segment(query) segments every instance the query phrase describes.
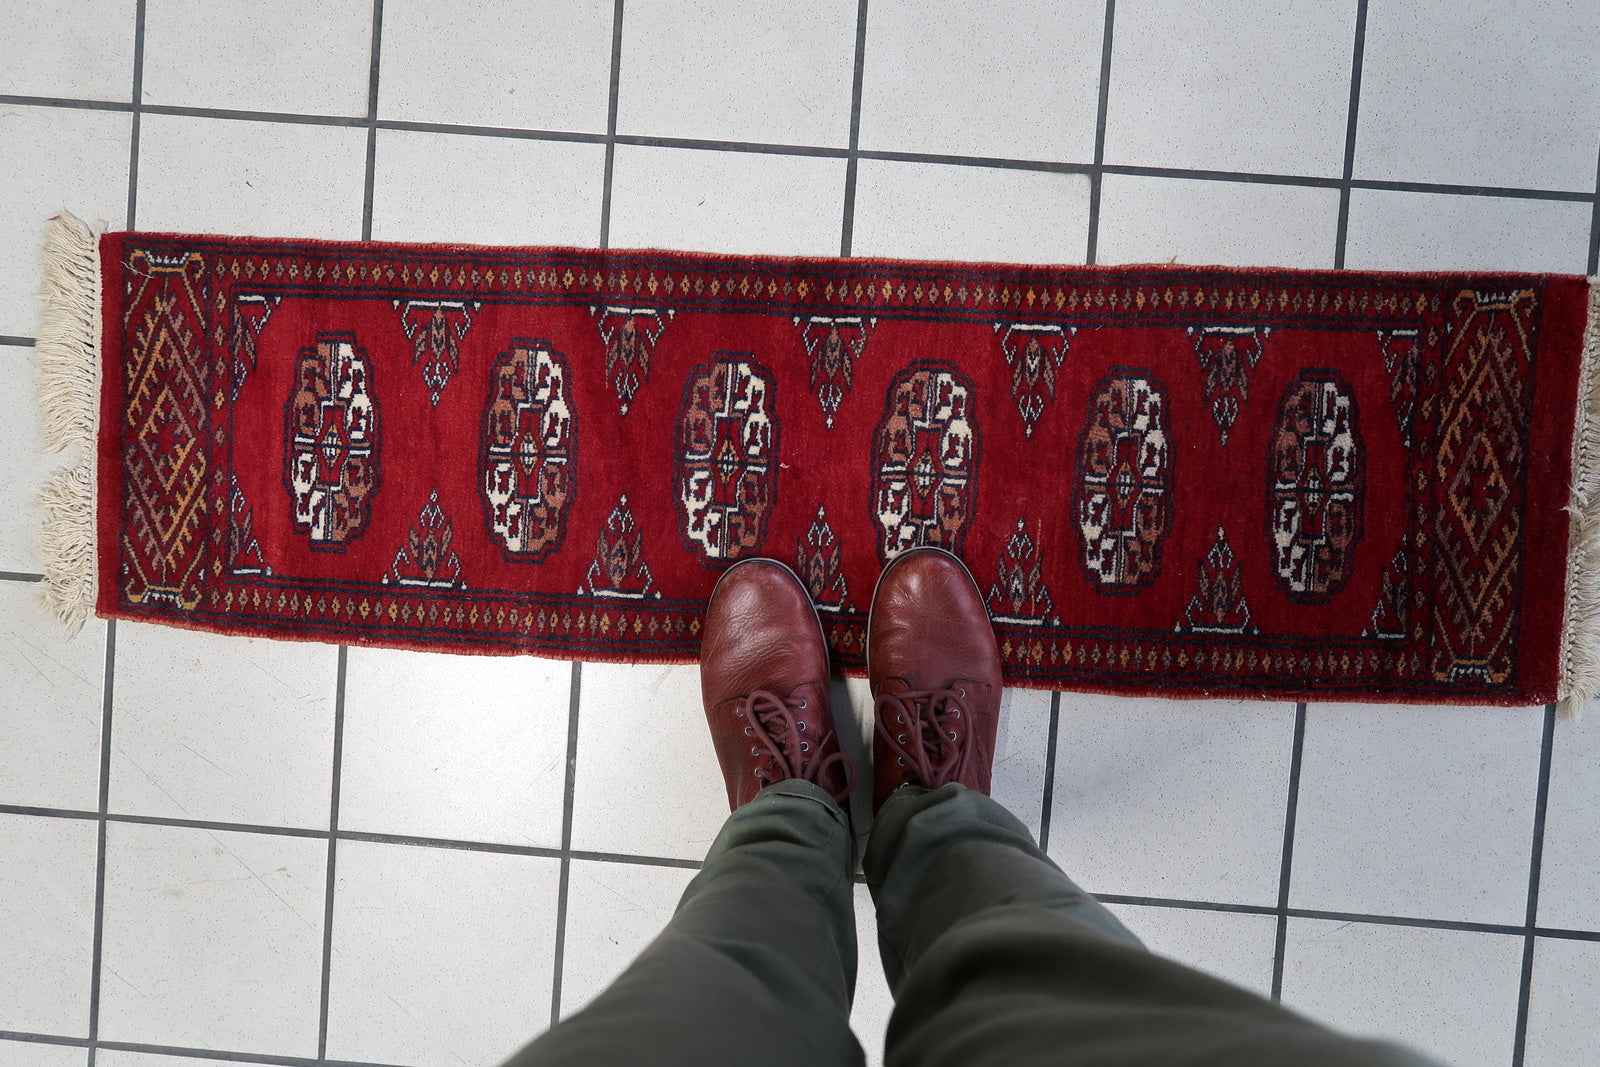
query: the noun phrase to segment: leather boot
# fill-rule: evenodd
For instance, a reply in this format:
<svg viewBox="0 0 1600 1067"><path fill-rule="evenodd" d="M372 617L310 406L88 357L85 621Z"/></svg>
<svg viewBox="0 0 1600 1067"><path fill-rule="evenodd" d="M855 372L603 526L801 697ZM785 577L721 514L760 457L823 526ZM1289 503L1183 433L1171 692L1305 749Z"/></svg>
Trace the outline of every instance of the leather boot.
<svg viewBox="0 0 1600 1067"><path fill-rule="evenodd" d="M707 606L700 662L703 703L733 810L751 801L766 784L795 777L818 784L843 806L854 779L854 763L839 750L829 702L829 659L820 620L803 585L788 567L769 559L749 559L735 564L720 577Z"/></svg>
<svg viewBox="0 0 1600 1067"><path fill-rule="evenodd" d="M876 587L868 623L868 674L874 701L874 811L902 784L934 788L953 781L989 794L1002 686L1000 658L985 603L973 578L959 559L942 548L926 547L906 551L888 564Z"/></svg>

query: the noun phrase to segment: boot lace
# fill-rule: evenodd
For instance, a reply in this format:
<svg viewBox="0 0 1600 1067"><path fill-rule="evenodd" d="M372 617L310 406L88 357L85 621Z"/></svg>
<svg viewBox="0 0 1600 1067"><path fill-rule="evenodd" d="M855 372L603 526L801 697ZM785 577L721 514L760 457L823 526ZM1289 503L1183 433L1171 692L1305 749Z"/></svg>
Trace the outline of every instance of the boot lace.
<svg viewBox="0 0 1600 1067"><path fill-rule="evenodd" d="M896 755L900 765L907 767L914 783L927 788L935 788L953 779L966 748L966 739L970 736L963 721L969 713L964 701L966 693L963 688L883 693L875 699L875 732Z"/></svg>
<svg viewBox="0 0 1600 1067"><path fill-rule="evenodd" d="M807 704L804 698L786 699L764 690L756 690L749 694L734 713L745 720L744 734L752 739L751 757L770 759L771 766L759 765L751 773L764 780L763 785L789 778L797 778L828 788L821 780L822 776L836 766L843 767L845 783L838 791L828 790L834 800L844 806L855 780L856 770L854 761L838 749L826 756L821 755L836 735L831 731L818 741L806 736L806 724L796 713L805 709Z"/></svg>

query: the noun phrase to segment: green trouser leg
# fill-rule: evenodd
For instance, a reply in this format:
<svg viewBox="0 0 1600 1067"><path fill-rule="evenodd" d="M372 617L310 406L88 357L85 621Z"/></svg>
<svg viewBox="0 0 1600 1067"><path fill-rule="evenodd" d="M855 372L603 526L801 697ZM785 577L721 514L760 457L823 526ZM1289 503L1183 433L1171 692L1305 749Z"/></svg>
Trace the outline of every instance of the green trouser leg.
<svg viewBox="0 0 1600 1067"><path fill-rule="evenodd" d="M852 838L845 815L821 788L793 780L774 784L730 816L664 931L606 991L523 1050L506 1066L731 1063L817 1065L864 1063L861 1048L848 1026L857 957L850 875Z"/></svg>
<svg viewBox="0 0 1600 1067"><path fill-rule="evenodd" d="M1022 824L992 799L954 784L933 791L903 787L886 802L878 816L863 864L877 907L885 972L897 1001L887 1034L887 1066L1065 1064L1074 1067L1279 1064L1312 1067L1371 1065L1421 1067L1431 1062L1396 1046L1340 1036L1252 993L1151 954L1109 912L1076 886L1039 850Z"/></svg>

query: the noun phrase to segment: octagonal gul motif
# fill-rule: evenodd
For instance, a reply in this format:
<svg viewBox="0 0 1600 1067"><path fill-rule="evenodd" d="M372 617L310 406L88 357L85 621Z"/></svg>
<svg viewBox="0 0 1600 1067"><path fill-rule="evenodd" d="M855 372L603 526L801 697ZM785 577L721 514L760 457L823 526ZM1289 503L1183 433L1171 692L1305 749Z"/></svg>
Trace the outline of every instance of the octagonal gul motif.
<svg viewBox="0 0 1600 1067"><path fill-rule="evenodd" d="M879 555L885 560L915 546L938 545L958 554L976 496L979 437L972 411L973 387L969 378L942 364L916 363L895 376L888 391L884 416L875 433L873 459L875 468L874 513L880 529Z"/></svg>
<svg viewBox="0 0 1600 1067"><path fill-rule="evenodd" d="M1083 567L1101 593L1134 592L1160 574L1162 545L1172 523L1172 476L1163 387L1140 371L1118 369L1098 384L1091 398L1077 454L1074 512L1083 543Z"/></svg>
<svg viewBox="0 0 1600 1067"><path fill-rule="evenodd" d="M778 425L773 412L773 378L746 353L721 352L713 363L696 367L686 383L677 426L676 494L681 534L686 544L700 552L710 563L728 563L757 554L765 539L767 520L775 504L778 463Z"/></svg>
<svg viewBox="0 0 1600 1067"><path fill-rule="evenodd" d="M379 420L365 351L355 346L353 334L319 334L315 345L301 349L297 359L294 390L287 405L287 447L285 481L291 500L295 529L308 534L310 546L316 550L341 551L367 528L371 498L379 484Z"/></svg>
<svg viewBox="0 0 1600 1067"><path fill-rule="evenodd" d="M1339 590L1349 576L1360 531L1364 475L1355 404L1350 387L1332 371L1307 370L1286 387L1269 445L1268 533L1276 575L1292 599L1313 602L1327 599Z"/></svg>
<svg viewBox="0 0 1600 1067"><path fill-rule="evenodd" d="M490 371L490 397L485 410L481 472L489 535L513 561L538 562L557 549L563 538L567 513L577 489L575 459L577 448L576 415L567 392L567 368L564 356L544 341L516 341L510 351L498 355Z"/></svg>

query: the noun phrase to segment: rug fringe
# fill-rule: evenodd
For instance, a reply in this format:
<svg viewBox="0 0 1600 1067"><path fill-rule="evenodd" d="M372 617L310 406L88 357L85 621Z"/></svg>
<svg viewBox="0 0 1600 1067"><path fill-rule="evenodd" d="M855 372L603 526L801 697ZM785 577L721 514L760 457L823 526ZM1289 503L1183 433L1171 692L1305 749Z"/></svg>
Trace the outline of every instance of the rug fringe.
<svg viewBox="0 0 1600 1067"><path fill-rule="evenodd" d="M99 234L104 226L87 224L64 211L48 223L44 253L43 303L36 347L38 386L46 448L53 453L77 445L75 462L52 475L39 496L46 517L39 541L44 573L41 594L47 608L75 634L92 611L95 589L94 510L97 412L99 393L101 312Z"/></svg>
<svg viewBox="0 0 1600 1067"><path fill-rule="evenodd" d="M1585 702L1600 694L1600 277L1590 279L1588 318L1581 359L1578 404L1574 430L1569 547L1561 656L1560 713L1567 718L1577 718Z"/></svg>

